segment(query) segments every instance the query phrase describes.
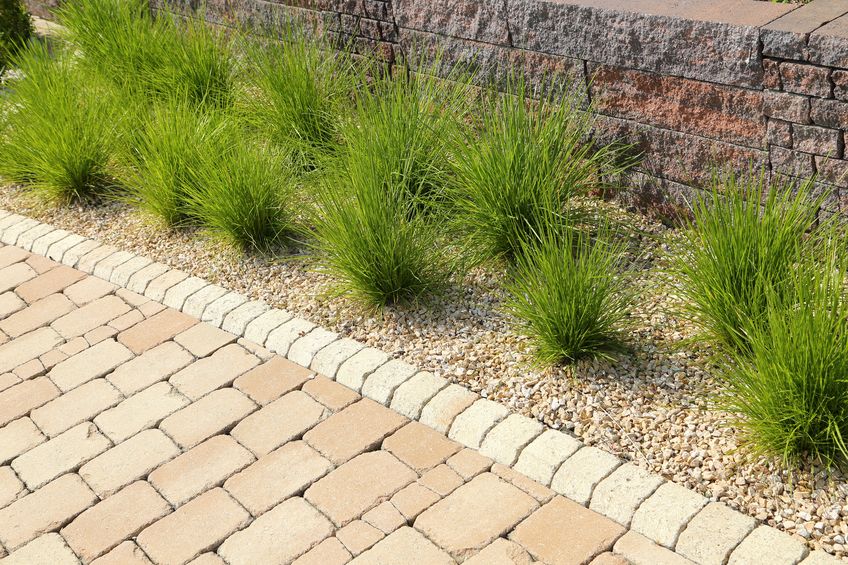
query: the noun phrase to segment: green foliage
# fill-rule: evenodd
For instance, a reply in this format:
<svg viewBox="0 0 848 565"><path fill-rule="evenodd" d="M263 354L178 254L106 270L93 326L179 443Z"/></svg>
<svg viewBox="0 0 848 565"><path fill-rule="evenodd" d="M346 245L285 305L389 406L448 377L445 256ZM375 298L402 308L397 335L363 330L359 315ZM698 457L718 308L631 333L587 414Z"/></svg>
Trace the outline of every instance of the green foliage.
<svg viewBox="0 0 848 565"><path fill-rule="evenodd" d="M550 223L532 238L522 240L521 247L515 255L512 275L505 284L508 295L507 308L520 323L535 345L537 360L543 364L570 362L586 357L606 357L621 348L621 333L632 298L629 290L624 247L608 228L602 228L596 238L579 229L561 229L554 223Z"/></svg>
<svg viewBox="0 0 848 565"><path fill-rule="evenodd" d="M25 6L21 0L0 0L0 75L2 75L9 62L21 47L27 43L33 32L31 18Z"/></svg>
<svg viewBox="0 0 848 565"><path fill-rule="evenodd" d="M701 330L705 338L729 351L744 352L749 350L749 337L746 331L749 322L767 324L768 293L782 294L793 267L801 258L804 236L814 225L820 201L811 195L811 183L796 186L788 183L769 187L764 175L739 177L733 174L714 178L711 194L697 198L693 207L694 222L686 229L683 247L674 257L674 272L687 305L685 313Z"/></svg>
<svg viewBox="0 0 848 565"><path fill-rule="evenodd" d="M24 183L46 201L65 202L102 195L112 184L111 156L119 140L119 126L123 115L118 100L93 76L77 67L69 53L61 51L52 56L45 45L33 41L15 57L14 63L22 72L24 78L12 82L2 110L4 114L0 134L0 174L13 181Z"/></svg>

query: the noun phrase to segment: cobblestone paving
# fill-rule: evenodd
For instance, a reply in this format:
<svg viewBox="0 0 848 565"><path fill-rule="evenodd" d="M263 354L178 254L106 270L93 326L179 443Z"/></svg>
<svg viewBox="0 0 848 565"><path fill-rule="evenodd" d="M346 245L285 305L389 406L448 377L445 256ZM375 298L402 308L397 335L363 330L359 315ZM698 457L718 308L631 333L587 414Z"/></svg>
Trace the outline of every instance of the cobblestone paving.
<svg viewBox="0 0 848 565"><path fill-rule="evenodd" d="M590 508L566 498L492 458L517 461L516 468L549 484L556 468L545 464L547 450L558 449L565 457L577 449L558 435L504 420L504 442L482 437L498 418L499 407L483 400L455 429L482 446L479 453L445 436L455 416L471 404L460 388L447 387L423 408L398 396L398 412L362 396L351 389L218 328L105 281L12 246L0 247L0 556L4 565L122 564L358 564L526 563L618 565L627 564L685 564L689 561ZM625 464L604 485L640 495L618 497L641 501L657 488L658 481ZM678 505L674 492L666 492L669 513L684 524L703 504ZM604 468L602 456L592 468ZM745 523L740 539L751 531Z"/></svg>

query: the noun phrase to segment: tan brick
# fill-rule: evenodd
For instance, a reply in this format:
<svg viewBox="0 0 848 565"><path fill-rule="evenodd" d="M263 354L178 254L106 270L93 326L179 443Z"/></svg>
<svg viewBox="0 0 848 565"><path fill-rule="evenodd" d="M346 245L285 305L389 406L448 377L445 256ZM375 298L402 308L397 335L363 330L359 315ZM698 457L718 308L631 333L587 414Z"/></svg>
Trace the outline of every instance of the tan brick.
<svg viewBox="0 0 848 565"><path fill-rule="evenodd" d="M46 442L39 445L12 461L12 466L30 490L35 490L50 481L78 467L111 447L109 440L99 433L95 425L89 422L85 422L74 427Z"/></svg>
<svg viewBox="0 0 848 565"><path fill-rule="evenodd" d="M363 520L386 534L388 534L406 524L406 519L391 502L386 501L367 512L362 516Z"/></svg>
<svg viewBox="0 0 848 565"><path fill-rule="evenodd" d="M54 349L40 356L39 359L46 370L50 370L54 366L69 357L57 349Z"/></svg>
<svg viewBox="0 0 848 565"><path fill-rule="evenodd" d="M219 329L207 323L203 323L195 325L175 336L174 340L198 358L207 356L218 349L236 340L237 336Z"/></svg>
<svg viewBox="0 0 848 565"><path fill-rule="evenodd" d="M199 556L190 562L189 565L227 565L220 556L215 553L208 552Z"/></svg>
<svg viewBox="0 0 848 565"><path fill-rule="evenodd" d="M75 305L62 294L53 294L35 302L28 307L14 314L0 322L0 329L11 337L15 338L45 325L75 309Z"/></svg>
<svg viewBox="0 0 848 565"><path fill-rule="evenodd" d="M0 393L0 425L4 425L27 414L33 409L45 404L61 393L47 377L39 377L31 380L24 381L5 390Z"/></svg>
<svg viewBox="0 0 848 565"><path fill-rule="evenodd" d="M334 412L338 412L357 401L361 398L359 394L345 386L335 382L322 375L318 375L309 380L303 385L302 390Z"/></svg>
<svg viewBox="0 0 848 565"><path fill-rule="evenodd" d="M32 253L26 260L26 263L32 267L37 273L42 274L47 272L59 266L59 264L52 260L39 254ZM45 225L46 230L53 231L51 227Z"/></svg>
<svg viewBox="0 0 848 565"><path fill-rule="evenodd" d="M110 326L100 326L91 330L82 336L90 346L92 346L107 339L115 337L118 331Z"/></svg>
<svg viewBox="0 0 848 565"><path fill-rule="evenodd" d="M172 413L189 404L189 401L167 383L163 382L154 385L128 398L112 408L103 412L94 419L94 423L114 442L118 443L145 429L153 427Z"/></svg>
<svg viewBox="0 0 848 565"><path fill-rule="evenodd" d="M342 463L363 452L379 446L383 439L406 423L407 419L393 411L369 399L363 399L335 414L305 434L304 440L337 465Z"/></svg>
<svg viewBox="0 0 848 565"><path fill-rule="evenodd" d="M563 497L558 496L516 527L510 538L526 548L534 558L554 565L587 562L596 556L611 549L616 540L625 532L625 528L605 517Z"/></svg>
<svg viewBox="0 0 848 565"><path fill-rule="evenodd" d="M13 314L27 307L27 304L22 300L13 292L8 291L0 295L0 319L4 319Z"/></svg>
<svg viewBox="0 0 848 565"><path fill-rule="evenodd" d="M112 448L81 467L78 473L101 498L108 496L134 481L147 475L154 469L177 456L180 452L178 447L159 430L146 430Z"/></svg>
<svg viewBox="0 0 848 565"><path fill-rule="evenodd" d="M621 555L616 555L610 552L606 552L593 559L590 565L631 565L630 561L620 556Z"/></svg>
<svg viewBox="0 0 848 565"><path fill-rule="evenodd" d="M0 468L0 507L1 509L27 492L24 485L14 472L11 467L5 466Z"/></svg>
<svg viewBox="0 0 848 565"><path fill-rule="evenodd" d="M343 565L351 560L352 556L336 538L327 538L312 549L294 561L292 565Z"/></svg>
<svg viewBox="0 0 848 565"><path fill-rule="evenodd" d="M169 377L193 361L193 357L175 342L166 342L151 349L123 364L106 377L115 387L125 395L131 395Z"/></svg>
<svg viewBox="0 0 848 565"><path fill-rule="evenodd" d="M89 346L86 340L81 335L68 341L60 346L59 346L58 350L68 357L72 356L88 348Z"/></svg>
<svg viewBox="0 0 848 565"><path fill-rule="evenodd" d="M314 373L279 356L274 356L268 361L260 365L241 376L234 382L234 386L249 396L260 405L264 405L292 391L300 388L302 384Z"/></svg>
<svg viewBox="0 0 848 565"><path fill-rule="evenodd" d="M378 504L417 478L416 474L387 452L378 451L362 454L343 465L311 486L305 493L305 498L325 514L338 526L342 526Z"/></svg>
<svg viewBox="0 0 848 565"><path fill-rule="evenodd" d="M36 277L37 273L26 263L16 263L0 269L0 292L4 292L15 288L25 282Z"/></svg>
<svg viewBox="0 0 848 565"><path fill-rule="evenodd" d="M466 559L509 531L537 508L537 502L525 493L487 473L475 478L426 510L415 521L415 527L458 560Z"/></svg>
<svg viewBox="0 0 848 565"><path fill-rule="evenodd" d="M234 532L249 522L249 514L243 509L222 489L216 488L205 493L182 506L174 512L148 527L139 534L136 540L138 544L152 560L161 565L182 564L204 552L215 547Z"/></svg>
<svg viewBox="0 0 848 565"><path fill-rule="evenodd" d="M165 498L175 506L181 505L199 494L224 483L227 478L254 462L253 455L229 436L216 436L207 440L150 473L148 480Z"/></svg>
<svg viewBox="0 0 848 565"><path fill-rule="evenodd" d="M529 554L519 545L503 538L499 538L471 558L464 562L467 565L531 565L533 562Z"/></svg>
<svg viewBox="0 0 848 565"><path fill-rule="evenodd" d="M101 279L89 276L75 283L64 290L64 294L76 304L82 306L104 297L113 292L117 286Z"/></svg>
<svg viewBox="0 0 848 565"><path fill-rule="evenodd" d="M418 515L441 499L439 495L429 489L418 483L414 483L402 489L391 498L391 504L405 517L407 521L412 522Z"/></svg>
<svg viewBox="0 0 848 565"><path fill-rule="evenodd" d="M12 373L5 373L0 376L0 391L5 390L21 382L21 379Z"/></svg>
<svg viewBox="0 0 848 565"><path fill-rule="evenodd" d="M291 442L264 456L242 471L229 478L224 485L225 489L253 515L258 516L289 497L302 494L306 488L326 474L332 468L332 464L321 456L302 441Z"/></svg>
<svg viewBox="0 0 848 565"><path fill-rule="evenodd" d="M613 548L615 552L623 556L635 565L663 564L664 565L694 565L693 562L655 543L634 531L631 530L618 539Z"/></svg>
<svg viewBox="0 0 848 565"><path fill-rule="evenodd" d="M170 378L170 382L186 396L195 400L216 389L229 385L238 377L259 363L259 359L237 344L231 344L215 352L212 356L199 360L178 372Z"/></svg>
<svg viewBox="0 0 848 565"><path fill-rule="evenodd" d="M127 289L128 288L120 288L116 290L115 294L134 308L139 308L144 305L153 303L150 299L140 294ZM165 306L159 305L159 311L163 310ZM145 318L150 316L144 315Z"/></svg>
<svg viewBox="0 0 848 565"><path fill-rule="evenodd" d="M30 418L20 418L0 428L0 464L4 464L33 447L41 443L46 439Z"/></svg>
<svg viewBox="0 0 848 565"><path fill-rule="evenodd" d="M511 468L495 462L490 471L502 479L512 484L525 492L543 504L552 499L556 494L554 491L518 472Z"/></svg>
<svg viewBox="0 0 848 565"><path fill-rule="evenodd" d="M408 527L404 527L396 531L378 543L372 548L351 561L351 565L381 565L395 562L399 555L404 555L404 565L450 565L455 563L452 558L423 536L420 532Z"/></svg>
<svg viewBox="0 0 848 565"><path fill-rule="evenodd" d="M16 263L24 261L30 256L30 253L20 248L10 245L0 248L0 268L4 268Z"/></svg>
<svg viewBox="0 0 848 565"><path fill-rule="evenodd" d="M371 525L361 520L356 520L336 531L335 536L346 548L352 555L356 556L368 549L385 537L384 533Z"/></svg>
<svg viewBox="0 0 848 565"><path fill-rule="evenodd" d="M127 313L111 321L108 325L108 327L112 328L117 332L124 331L134 326L144 320L145 316L137 309L133 309Z"/></svg>
<svg viewBox="0 0 848 565"><path fill-rule="evenodd" d="M49 372L48 376L61 390L66 392L89 381L99 378L110 372L123 363L132 358L132 353L121 344L113 340L106 340L70 357L57 365Z"/></svg>
<svg viewBox="0 0 848 565"><path fill-rule="evenodd" d="M15 369L14 374L21 380L26 380L44 373L44 367L38 359L33 359Z"/></svg>
<svg viewBox="0 0 848 565"><path fill-rule="evenodd" d="M108 553L92 562L91 565L152 565L152 563L138 546L133 541L125 541Z"/></svg>
<svg viewBox="0 0 848 565"><path fill-rule="evenodd" d="M462 446L432 429L417 422L411 422L387 438L383 443L382 448L390 452L419 473L426 471L442 463L462 448Z"/></svg>
<svg viewBox="0 0 848 565"><path fill-rule="evenodd" d="M234 534L225 541L217 551L230 565L251 565L259 563L288 563L333 534L333 525L314 508L301 498L292 498L282 503L258 518L247 528Z"/></svg>
<svg viewBox="0 0 848 565"><path fill-rule="evenodd" d="M80 423L93 418L102 411L115 405L121 401L123 397L106 379L95 379L63 395L32 411L30 417L46 435L53 437Z"/></svg>
<svg viewBox="0 0 848 565"><path fill-rule="evenodd" d="M465 448L446 460L446 464L459 474L466 481L488 470L492 467L493 461L474 450Z"/></svg>
<svg viewBox="0 0 848 565"><path fill-rule="evenodd" d="M178 311L171 309L166 309L118 335L118 340L135 353L139 354L160 344L171 339L176 335L197 324L197 320Z"/></svg>
<svg viewBox="0 0 848 565"><path fill-rule="evenodd" d="M125 540L133 537L145 527L171 512L170 505L145 481L137 481L85 511L60 532L70 546L84 562L88 562L104 554Z"/></svg>
<svg viewBox="0 0 848 565"><path fill-rule="evenodd" d="M32 303L55 293L60 292L86 276L84 273L66 266L60 266L22 284L14 291L28 303Z"/></svg>
<svg viewBox="0 0 848 565"><path fill-rule="evenodd" d="M440 465L428 471L419 479L419 483L442 497L446 496L464 483L464 479L446 465Z"/></svg>
<svg viewBox="0 0 848 565"><path fill-rule="evenodd" d="M230 434L258 456L267 454L281 445L299 437L307 430L313 427L324 417L325 408L300 391L294 391L271 403L246 418L235 427Z"/></svg>
<svg viewBox="0 0 848 565"><path fill-rule="evenodd" d="M77 475L67 474L55 480L36 491L14 502L0 511L0 541L9 550L15 549L44 533L57 530L95 502L97 498Z"/></svg>
<svg viewBox="0 0 848 565"><path fill-rule="evenodd" d="M52 565L78 565L79 561L72 551L67 546L61 536L55 533L50 533L38 537L12 553L8 558L2 560L3 565L33 565L37 564Z"/></svg>
<svg viewBox="0 0 848 565"><path fill-rule="evenodd" d="M39 357L59 345L63 340L52 328L42 328L4 344L0 345L0 374L10 371L22 364Z"/></svg>
<svg viewBox="0 0 848 565"><path fill-rule="evenodd" d="M58 319L52 323L52 327L66 338L80 336L97 327L104 325L129 311L130 307L122 300L115 296L104 296Z"/></svg>
<svg viewBox="0 0 848 565"><path fill-rule="evenodd" d="M248 398L236 389L226 388L215 391L167 417L158 426L167 434L183 449L189 449L210 437L230 430L233 426L255 410L257 406Z"/></svg>

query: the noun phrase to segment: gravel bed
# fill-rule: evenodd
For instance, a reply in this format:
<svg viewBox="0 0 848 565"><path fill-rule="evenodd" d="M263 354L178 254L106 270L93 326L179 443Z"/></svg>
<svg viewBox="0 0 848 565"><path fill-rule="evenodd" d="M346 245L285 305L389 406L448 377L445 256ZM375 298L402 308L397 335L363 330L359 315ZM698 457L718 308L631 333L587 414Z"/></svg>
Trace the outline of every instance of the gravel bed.
<svg viewBox="0 0 848 565"><path fill-rule="evenodd" d="M646 231L644 255L636 281L638 301L632 313L633 323L628 338L632 350L611 362L584 362L574 367L543 370L533 366L526 339L516 333L501 309L502 295L497 286L498 273L476 272L435 302L377 313L364 311L334 293L327 277L314 269L304 254L280 258L242 257L199 233L163 230L122 204L49 208L34 203L16 187L0 190L0 208L11 210L146 256L291 312L465 386L518 412L538 419L553 428L569 430L587 444L598 446L674 481L749 514L848 561L848 482L844 474L808 468L789 474L764 459L750 460L738 448L738 433L724 424L730 415L709 408L706 393L720 386L710 376L706 353L690 340L693 329L673 312L680 307L664 269L664 254L677 232L648 222L643 216L629 215L628 220Z"/></svg>

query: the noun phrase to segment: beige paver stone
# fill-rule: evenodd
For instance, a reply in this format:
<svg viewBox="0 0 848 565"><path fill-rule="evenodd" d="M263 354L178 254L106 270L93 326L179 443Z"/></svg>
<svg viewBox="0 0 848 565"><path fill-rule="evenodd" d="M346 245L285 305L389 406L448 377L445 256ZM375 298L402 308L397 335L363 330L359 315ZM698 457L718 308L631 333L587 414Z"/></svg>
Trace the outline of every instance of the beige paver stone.
<svg viewBox="0 0 848 565"><path fill-rule="evenodd" d="M531 565L532 559L525 549L516 543L503 538L499 538L493 542L479 553L464 562L467 565Z"/></svg>
<svg viewBox="0 0 848 565"><path fill-rule="evenodd" d="M745 538L731 554L728 565L755 565L759 563L768 563L772 565L796 565L810 552L804 544L785 533L764 525L758 527Z"/></svg>
<svg viewBox="0 0 848 565"><path fill-rule="evenodd" d="M164 292L164 296L160 301L173 310L182 310L184 305L189 297L210 285L209 283L202 279L193 276L189 276L170 287ZM153 297L146 293L151 299L157 299Z"/></svg>
<svg viewBox="0 0 848 565"><path fill-rule="evenodd" d="M336 381L358 392L360 392L366 377L372 373L378 368L389 361L389 356L382 351L374 348L366 347L355 354L339 366L335 376Z"/></svg>
<svg viewBox="0 0 848 565"><path fill-rule="evenodd" d="M420 422L433 428L442 433L447 433L455 418L479 398L476 394L459 385L451 384L437 393L424 407L421 412Z"/></svg>
<svg viewBox="0 0 848 565"><path fill-rule="evenodd" d="M491 468L491 472L525 492L543 504L552 499L556 494L554 491L520 473L516 472L513 468L505 466L499 463L495 463Z"/></svg>
<svg viewBox="0 0 848 565"><path fill-rule="evenodd" d="M549 429L544 432L526 447L522 451L515 466L515 470L526 475L532 479L546 485L550 485L555 473L566 459L575 453L582 445L578 440L567 434L554 430Z"/></svg>
<svg viewBox="0 0 848 565"><path fill-rule="evenodd" d="M228 479L224 484L224 488L254 516L258 516L289 497L302 494L306 488L325 475L332 469L332 464L302 441L288 443L260 458L256 462Z"/></svg>
<svg viewBox="0 0 848 565"><path fill-rule="evenodd" d="M159 263L153 262L135 272L130 276L125 286L129 290L142 294L144 294L149 284L158 277L169 271L169 266Z"/></svg>
<svg viewBox="0 0 848 565"><path fill-rule="evenodd" d="M60 351L68 357L75 355L88 348L89 346L86 340L81 335L68 341L57 348Z"/></svg>
<svg viewBox="0 0 848 565"><path fill-rule="evenodd" d="M188 400L167 383L163 382L154 385L128 398L112 408L103 412L94 419L94 423L115 443L121 442L141 431L155 426L166 417L189 404Z"/></svg>
<svg viewBox="0 0 848 565"><path fill-rule="evenodd" d="M334 379L339 366L365 347L364 344L349 338L343 338L335 341L320 350L315 354L309 367L313 370L331 379Z"/></svg>
<svg viewBox="0 0 848 565"><path fill-rule="evenodd" d="M174 506L181 505L199 494L224 483L227 478L249 465L255 460L252 454L230 437L221 435L212 437L150 473L147 480Z"/></svg>
<svg viewBox="0 0 848 565"><path fill-rule="evenodd" d="M662 478L631 463L627 463L617 468L609 477L600 482L593 492L590 509L605 515L628 527L638 506L659 488L665 482Z"/></svg>
<svg viewBox="0 0 848 565"><path fill-rule="evenodd" d="M234 532L248 523L250 515L240 506L221 488L216 488L197 497L145 529L138 536L136 542L154 562L163 565L182 564L215 547ZM253 561L258 564L264 561Z"/></svg>
<svg viewBox="0 0 848 565"><path fill-rule="evenodd" d="M397 530L378 543L372 548L351 561L350 565L391 565L395 563L398 555L405 555L404 565L449 565L455 563L452 558L417 531L408 527Z"/></svg>
<svg viewBox="0 0 848 565"><path fill-rule="evenodd" d="M406 519L391 502L387 501L380 504L363 515L361 519L380 530L385 534L388 534L405 525L406 525Z"/></svg>
<svg viewBox="0 0 848 565"><path fill-rule="evenodd" d="M264 346L270 332L281 326L283 324L292 319L293 315L283 310L277 309L271 309L256 318L247 324L244 334L245 339Z"/></svg>
<svg viewBox="0 0 848 565"><path fill-rule="evenodd" d="M110 326L101 326L88 332L83 336L87 343L91 346L116 336L118 331Z"/></svg>
<svg viewBox="0 0 848 565"><path fill-rule="evenodd" d="M149 300L148 301L138 306L137 307L138 311L142 313L146 319L151 317L157 314L166 309L165 305Z"/></svg>
<svg viewBox="0 0 848 565"><path fill-rule="evenodd" d="M4 507L18 498L22 496L27 492L24 485L14 472L12 468L8 466L0 467L0 508Z"/></svg>
<svg viewBox="0 0 848 565"><path fill-rule="evenodd" d="M359 394L345 386L335 382L322 375L318 375L306 381L302 386L302 390L334 412L338 412L357 401L361 398Z"/></svg>
<svg viewBox="0 0 848 565"><path fill-rule="evenodd" d="M97 263L92 274L100 278L114 282L110 280L116 268L124 264L131 259L135 257L135 254L127 251L117 251Z"/></svg>
<svg viewBox="0 0 848 565"><path fill-rule="evenodd" d="M0 294L0 319L4 319L13 314L27 307L27 304L13 292L9 291Z"/></svg>
<svg viewBox="0 0 848 565"><path fill-rule="evenodd" d="M198 319L203 319L204 313L207 308L216 301L227 294L227 290L217 285L208 284L196 292L189 294L181 308L181 310L188 315Z"/></svg>
<svg viewBox="0 0 848 565"><path fill-rule="evenodd" d="M236 379L233 386L243 392L260 405L264 405L292 391L300 388L310 377L313 373L309 370L293 363L280 356L275 355L268 361L252 369Z"/></svg>
<svg viewBox="0 0 848 565"><path fill-rule="evenodd" d="M17 376L13 373L5 373L0 376L0 391L5 390L23 381Z"/></svg>
<svg viewBox="0 0 848 565"><path fill-rule="evenodd" d="M593 559L590 565L632 565L630 561L622 557L611 552L606 552L602 554Z"/></svg>
<svg viewBox="0 0 848 565"><path fill-rule="evenodd" d="M205 323L195 325L175 336L174 340L190 352L196 357L204 357L226 345L235 341L237 336Z"/></svg>
<svg viewBox="0 0 848 565"><path fill-rule="evenodd" d="M143 552L133 541L125 541L105 555L93 561L90 565L152 565L152 563Z"/></svg>
<svg viewBox="0 0 848 565"><path fill-rule="evenodd" d="M479 448L487 433L509 415L509 410L503 405L490 400L480 398L455 418L448 434L450 438L472 448Z"/></svg>
<svg viewBox="0 0 848 565"><path fill-rule="evenodd" d="M265 302L260 301L250 300L240 305L225 315L221 324L221 329L228 332L238 335L242 335L249 323L271 309Z"/></svg>
<svg viewBox="0 0 848 565"><path fill-rule="evenodd" d="M352 556L337 538L327 538L309 551L294 561L292 565L343 565L349 562Z"/></svg>
<svg viewBox="0 0 848 565"><path fill-rule="evenodd" d="M316 328L316 324L300 318L293 318L270 332L267 339L263 345L268 349L282 356L286 356L292 344Z"/></svg>
<svg viewBox="0 0 848 565"><path fill-rule="evenodd" d="M188 278L188 274L182 271L175 269L169 269L162 274L152 279L147 285L144 290L144 295L152 300L159 302L163 302L165 295L174 287Z"/></svg>
<svg viewBox="0 0 848 565"><path fill-rule="evenodd" d="M397 388L417 373L417 368L398 359L394 359L379 367L367 377L362 387L362 395L388 406Z"/></svg>
<svg viewBox="0 0 848 565"><path fill-rule="evenodd" d="M152 302L150 299L138 293L129 290L125 288L118 288L114 294L123 300L132 307L137 309L144 305ZM160 310L166 308L159 304Z"/></svg>
<svg viewBox="0 0 848 565"><path fill-rule="evenodd" d="M111 442L99 432L91 422L85 422L72 428L50 440L35 447L12 461L11 466L31 491L64 474L75 469L111 447Z"/></svg>
<svg viewBox="0 0 848 565"><path fill-rule="evenodd" d="M72 302L79 306L83 306L105 297L111 293L117 288L116 285L112 284L95 277L88 276L66 288L63 292Z"/></svg>
<svg viewBox="0 0 848 565"><path fill-rule="evenodd" d="M305 498L325 514L338 526L342 526L369 510L417 478L416 474L389 453L382 451L376 451L362 454L349 461L312 485L305 493Z"/></svg>
<svg viewBox="0 0 848 565"><path fill-rule="evenodd" d="M316 327L305 335L292 343L286 356L291 361L305 367L309 367L316 354L321 350L335 341L339 339L338 334L324 329L320 327Z"/></svg>
<svg viewBox="0 0 848 565"><path fill-rule="evenodd" d="M544 426L536 420L517 414L512 414L493 428L485 437L481 445L480 453L505 465L510 465L514 464L520 453L527 445L544 431Z"/></svg>
<svg viewBox="0 0 848 565"><path fill-rule="evenodd" d="M84 273L66 266L60 266L22 284L15 289L16 294L31 304L48 296L62 291L76 282L85 277Z"/></svg>
<svg viewBox="0 0 848 565"><path fill-rule="evenodd" d="M390 452L417 472L422 473L441 464L461 449L460 445L432 429L417 422L411 422L384 440L382 448Z"/></svg>
<svg viewBox="0 0 848 565"><path fill-rule="evenodd" d="M26 260L31 254L25 250L10 245L0 248L0 269L3 269L13 264Z"/></svg>
<svg viewBox="0 0 848 565"><path fill-rule="evenodd" d="M61 530L61 534L76 553L86 563L106 553L127 539L134 537L139 531L171 512L171 508L163 498L145 481L137 481L88 509Z"/></svg>
<svg viewBox="0 0 848 565"><path fill-rule="evenodd" d="M407 486L399 491L391 498L390 503L404 516L407 521L411 523L418 515L441 499L439 495L417 482Z"/></svg>
<svg viewBox="0 0 848 565"><path fill-rule="evenodd" d="M81 467L78 473L101 498L111 495L130 483L149 474L153 470L180 454L179 448L159 430L145 430L100 455Z"/></svg>
<svg viewBox="0 0 848 565"><path fill-rule="evenodd" d="M125 331L119 334L117 339L135 353L140 354L172 338L178 334L197 324L196 320L187 315L172 309L166 309Z"/></svg>
<svg viewBox="0 0 848 565"><path fill-rule="evenodd" d="M76 425L93 418L101 412L119 403L124 398L106 379L97 379L84 384L32 411L30 417L43 432L52 438Z"/></svg>
<svg viewBox="0 0 848 565"><path fill-rule="evenodd" d="M287 563L300 556L320 542L333 534L333 526L323 515L301 498L292 498L282 503L258 518L247 528L230 536L218 549L218 553L231 565L252 565L258 563Z"/></svg>
<svg viewBox="0 0 848 565"><path fill-rule="evenodd" d="M696 562L705 565L709 565L725 563L731 552L756 527L756 520L731 509L723 504L713 502L704 507L689 523L681 534L675 547L675 552Z"/></svg>
<svg viewBox="0 0 848 565"><path fill-rule="evenodd" d="M145 319L144 315L136 309L134 309L129 312L111 321L107 327L114 329L117 333L128 329L139 323Z"/></svg>
<svg viewBox="0 0 848 565"><path fill-rule="evenodd" d="M352 555L356 556L368 549L386 536L382 531L361 520L356 520L335 531L336 537Z"/></svg>
<svg viewBox="0 0 848 565"><path fill-rule="evenodd" d="M465 448L452 456L445 463L467 481L480 474L489 470L492 466L493 462L491 459L480 454L475 450Z"/></svg>
<svg viewBox="0 0 848 565"><path fill-rule="evenodd" d="M174 374L169 380L180 392L192 400L196 400L212 391L225 386L229 386L235 379L255 366L259 363L259 359L242 347L236 344L230 344L215 352L212 356L201 359Z"/></svg>
<svg viewBox="0 0 848 565"><path fill-rule="evenodd" d="M227 565L220 556L215 553L208 552L199 556L190 562L189 565Z"/></svg>
<svg viewBox="0 0 848 565"><path fill-rule="evenodd" d="M116 296L110 295L98 299L79 308L54 321L51 325L54 329L66 338L80 336L95 328L106 324L112 320L124 314L130 310L130 306Z"/></svg>
<svg viewBox="0 0 848 565"><path fill-rule="evenodd" d="M2 561L3 565L78 565L79 561L76 556L66 544L60 535L52 532L38 537L12 553Z"/></svg>
<svg viewBox="0 0 848 565"><path fill-rule="evenodd" d="M15 288L23 283L36 277L37 273L27 263L16 263L0 269L0 292L5 292Z"/></svg>
<svg viewBox="0 0 848 565"><path fill-rule="evenodd" d="M475 478L426 510L415 521L414 526L436 544L446 550L456 559L466 559L509 531L538 507L537 502L525 493L487 473Z"/></svg>
<svg viewBox="0 0 848 565"><path fill-rule="evenodd" d="M21 380L26 380L44 373L44 367L39 359L33 359L15 369L14 374Z"/></svg>
<svg viewBox="0 0 848 565"><path fill-rule="evenodd" d="M151 259L141 256L134 256L125 262L117 266L112 272L109 281L122 287L126 286L133 275L153 263Z"/></svg>
<svg viewBox="0 0 848 565"><path fill-rule="evenodd" d="M41 328L7 343L0 345L0 373L5 373L28 361L37 358L51 350L63 341L60 335L51 328Z"/></svg>
<svg viewBox="0 0 848 565"><path fill-rule="evenodd" d="M169 377L193 361L193 357L184 349L176 343L169 341L148 350L118 367L106 377L123 395L131 395Z"/></svg>
<svg viewBox="0 0 848 565"><path fill-rule="evenodd" d="M443 464L432 469L423 474L419 480L419 483L444 498L464 483L463 479L454 471L448 466Z"/></svg>
<svg viewBox="0 0 848 565"><path fill-rule="evenodd" d="M583 447L565 461L555 474L550 487L557 492L581 504L588 505L595 487L599 483L621 465L622 461L613 455L594 447Z"/></svg>
<svg viewBox="0 0 848 565"><path fill-rule="evenodd" d="M46 440L45 436L40 431L30 418L25 417L13 421L0 428L0 464L5 464L19 455L24 452Z"/></svg>
<svg viewBox="0 0 848 565"><path fill-rule="evenodd" d="M0 510L0 542L9 550L14 550L41 535L58 529L94 503L98 499L77 475L67 474L49 483L36 491L21 498Z"/></svg>
<svg viewBox="0 0 848 565"><path fill-rule="evenodd" d="M301 391L293 391L266 406L242 420L231 432L232 436L258 456L265 455L283 444L298 438L325 417L326 409Z"/></svg>
<svg viewBox="0 0 848 565"><path fill-rule="evenodd" d="M256 404L238 390L231 388L225 388L213 392L197 401L179 410L166 418L158 426L177 443L182 449L188 449L213 436L227 431L257 408Z"/></svg>
<svg viewBox="0 0 848 565"><path fill-rule="evenodd" d="M624 534L614 545L614 552L621 555L634 565L654 565L658 564L669 565L694 565L693 562L653 542L640 534L631 530Z"/></svg>
<svg viewBox="0 0 848 565"><path fill-rule="evenodd" d="M66 359L68 356L61 352L57 349L54 349L40 356L39 359L46 370L48 370L60 362Z"/></svg>
<svg viewBox="0 0 848 565"><path fill-rule="evenodd" d="M633 518L631 528L666 547L670 548L674 547L680 534L693 516L708 503L708 499L680 485L668 482L662 485L646 500L640 505Z"/></svg>
<svg viewBox="0 0 848 565"><path fill-rule="evenodd" d="M37 378L25 381L8 388L0 393L0 425L4 425L27 414L33 409L42 405L59 396L60 392L52 382L47 377L37 377Z"/></svg>
<svg viewBox="0 0 848 565"><path fill-rule="evenodd" d="M384 438L408 422L406 418L369 399L363 399L358 402L333 415L304 435L304 440L337 465L341 464L360 453L374 448L380 444Z"/></svg>

